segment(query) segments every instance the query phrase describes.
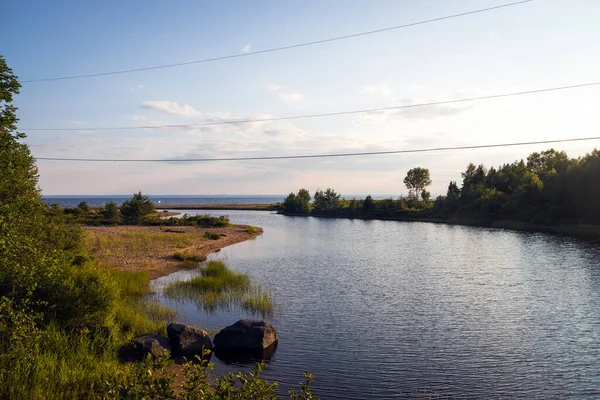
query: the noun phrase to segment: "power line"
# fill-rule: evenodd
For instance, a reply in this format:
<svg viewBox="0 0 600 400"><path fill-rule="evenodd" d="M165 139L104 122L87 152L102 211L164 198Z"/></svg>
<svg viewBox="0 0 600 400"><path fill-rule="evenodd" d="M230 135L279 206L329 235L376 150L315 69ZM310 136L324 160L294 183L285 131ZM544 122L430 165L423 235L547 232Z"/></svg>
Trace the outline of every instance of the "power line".
<svg viewBox="0 0 600 400"><path fill-rule="evenodd" d="M97 158L93 159L87 158L67 158L37 157L36 160L57 161L92 162L205 162L228 161L246 161L269 160L307 159L320 158L347 157L415 153L432 152L460 150L489 148L508 147L569 142L599 140L600 136L593 137L566 139L524 142L462 146L450 147L441 147L417 149L380 151L370 152L336 153L332 154L320 154L304 155L282 156L242 157L216 158L178 159L103 159Z"/></svg>
<svg viewBox="0 0 600 400"><path fill-rule="evenodd" d="M242 119L213 122L185 124L148 125L136 126L106 127L95 127L87 128L83 127L75 128L20 128L24 131L99 131L122 130L152 129L197 127L240 124L260 122L265 122L314 118L365 113L388 111L429 106L476 101L540 93L572 89L600 85L600 82L591 82L587 83L566 86L546 88L484 96L457 99L405 105L380 108L354 110L291 116L249 119Z"/></svg>
<svg viewBox="0 0 600 400"><path fill-rule="evenodd" d="M58 77L30 79L22 81L22 83L29 83L49 81L56 81L78 79L130 73L183 66L187 65L205 63L229 59L238 58L255 55L279 51L308 46L374 34L435 22L499 9L514 6L533 1L534 0L525 0L516 2L476 10L412 23L401 25L370 31L330 38L297 44L250 52L192 61L139 68L87 74Z"/></svg>

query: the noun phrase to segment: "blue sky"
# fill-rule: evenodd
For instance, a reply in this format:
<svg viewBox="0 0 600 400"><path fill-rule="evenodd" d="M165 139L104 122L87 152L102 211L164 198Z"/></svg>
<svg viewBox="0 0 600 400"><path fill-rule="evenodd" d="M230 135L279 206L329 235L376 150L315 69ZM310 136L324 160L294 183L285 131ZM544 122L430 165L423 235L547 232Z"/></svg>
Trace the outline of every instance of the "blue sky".
<svg viewBox="0 0 600 400"><path fill-rule="evenodd" d="M550 93L391 112L216 127L92 132L85 127L179 124L270 116L282 116L400 105L599 81L600 8L596 0L535 0L529 3L474 15L330 43L215 62L111 76L24 84L16 101L23 130L35 157L142 158L238 157L404 149L596 136L600 120L600 86ZM218 1L136 1L54 2L5 0L0 21L1 53L21 80L110 71L181 62L261 50L425 20L507 3L499 0L345 1ZM407 194L402 182L407 170L416 166L430 168L433 183L430 190L435 195L444 193L449 180L456 180L469 162L499 165L551 147L540 145L513 148L315 160L189 163L86 163L39 161L40 185L45 194L125 194L140 191L155 194L285 194L304 186L310 189L332 187L343 194ZM592 150L598 141L555 145L576 157ZM27 128L79 128L75 131L26 131Z"/></svg>

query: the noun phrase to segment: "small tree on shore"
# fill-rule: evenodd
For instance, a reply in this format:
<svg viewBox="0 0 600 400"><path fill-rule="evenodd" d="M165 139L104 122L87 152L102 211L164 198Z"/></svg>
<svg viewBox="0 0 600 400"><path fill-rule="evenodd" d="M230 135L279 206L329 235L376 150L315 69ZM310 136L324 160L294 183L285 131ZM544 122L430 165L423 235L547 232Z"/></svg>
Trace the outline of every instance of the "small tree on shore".
<svg viewBox="0 0 600 400"><path fill-rule="evenodd" d="M102 216L106 223L117 225L121 221L121 217L120 213L119 208L115 202L109 200L105 205L102 211Z"/></svg>
<svg viewBox="0 0 600 400"><path fill-rule="evenodd" d="M155 212L155 208L149 197L139 192L132 195L133 196L122 204L120 211L121 217L126 224L139 224L145 215Z"/></svg>
<svg viewBox="0 0 600 400"><path fill-rule="evenodd" d="M409 190L411 197L417 200L419 199L419 196L426 192L425 188L431 184L430 174L428 169L424 168L416 167L408 171L406 176L404 180L405 185Z"/></svg>

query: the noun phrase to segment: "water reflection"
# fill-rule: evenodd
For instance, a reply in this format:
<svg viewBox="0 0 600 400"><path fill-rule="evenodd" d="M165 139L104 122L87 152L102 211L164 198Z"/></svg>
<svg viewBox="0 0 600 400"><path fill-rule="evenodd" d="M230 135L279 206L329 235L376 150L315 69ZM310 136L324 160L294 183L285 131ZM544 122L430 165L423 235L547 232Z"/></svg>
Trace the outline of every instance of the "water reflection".
<svg viewBox="0 0 600 400"><path fill-rule="evenodd" d="M282 394L301 380L304 369L315 374L314 386L322 398L395 398L402 393L439 391L443 394L517 398L600 398L600 271L598 247L563 237L489 229L435 224L283 217L262 212L228 212L234 223L244 223L264 227L264 234L255 240L229 247L210 257L225 259L233 269L250 274L253 281L272 291L277 310L270 321L280 334L279 348L262 376L279 381ZM210 330L220 329L242 318L257 317L242 310L220 311L213 315L201 312L191 303L173 303L162 301L178 308L182 320ZM217 373L224 373L239 367L216 362ZM186 272L165 279L180 279Z"/></svg>

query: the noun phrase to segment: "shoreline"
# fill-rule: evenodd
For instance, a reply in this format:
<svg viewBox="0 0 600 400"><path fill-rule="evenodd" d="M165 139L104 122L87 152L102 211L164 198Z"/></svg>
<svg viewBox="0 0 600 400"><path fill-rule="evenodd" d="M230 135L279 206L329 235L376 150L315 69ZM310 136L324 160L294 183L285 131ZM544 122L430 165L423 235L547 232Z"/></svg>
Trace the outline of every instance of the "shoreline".
<svg viewBox="0 0 600 400"><path fill-rule="evenodd" d="M205 258L210 254L228 246L256 238L263 233L263 228L255 227L253 232L249 232L250 225L236 225L220 228L208 228L185 226L166 227L162 229L158 226L129 226L99 227L91 226L85 227L85 233L88 251L97 258L102 266L123 271L136 272L147 271L151 280L185 269L185 261L175 260L174 253L187 253ZM104 240L113 243L122 243L126 240L133 240L131 245L123 244L123 248L113 247L103 252L99 248L98 242ZM217 233L222 236L216 240L206 239L202 237L205 232ZM183 245L162 242L157 242L157 238L161 241L164 237Z"/></svg>
<svg viewBox="0 0 600 400"><path fill-rule="evenodd" d="M276 211L280 208L275 204L199 204L177 205L169 205L155 204L155 209L158 210L237 210L260 211Z"/></svg>
<svg viewBox="0 0 600 400"><path fill-rule="evenodd" d="M506 229L525 232L536 233L547 233L557 235L567 236L589 241L596 243L600 243L600 226L596 225L574 225L552 226L538 225L521 221L505 220L499 220L487 222L472 220L446 220L434 218L404 217L384 216L378 217L352 216L313 214L282 214L280 215L296 217L310 217L332 219L347 219L372 220L388 221L407 222L420 222L450 225L469 226L485 228Z"/></svg>

